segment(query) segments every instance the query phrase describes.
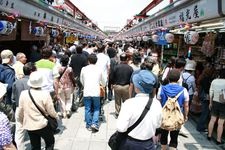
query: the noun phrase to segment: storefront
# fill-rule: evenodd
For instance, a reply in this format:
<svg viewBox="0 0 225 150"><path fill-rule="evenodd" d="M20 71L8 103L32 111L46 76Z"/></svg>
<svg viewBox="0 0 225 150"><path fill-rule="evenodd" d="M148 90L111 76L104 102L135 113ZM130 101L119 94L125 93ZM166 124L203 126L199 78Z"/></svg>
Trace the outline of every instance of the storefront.
<svg viewBox="0 0 225 150"><path fill-rule="evenodd" d="M204 61L206 57L212 57L218 68L224 67L224 58L225 45L223 41L225 41L224 33L225 31L225 1L221 0L217 0L213 1L209 0L195 0L191 1L177 1L151 16L147 19L133 27L124 32L119 34L118 37L122 38L133 37L133 35L137 36L142 36L151 33L150 38L158 45L162 45L162 60L167 60L171 56L186 56L190 49L195 59L199 61ZM172 33L174 41L166 42L171 38L165 33ZM164 40L166 43L159 42Z"/></svg>
<svg viewBox="0 0 225 150"><path fill-rule="evenodd" d="M92 38L104 38L104 32L98 31L75 19L75 16L73 17L64 12L63 12L48 4L41 0L2 0L0 4L0 51L7 48L13 50L15 54L20 51L25 53L29 55L29 49L34 45L41 47L50 43L59 44L73 43L78 38L82 36L83 37L91 39Z"/></svg>

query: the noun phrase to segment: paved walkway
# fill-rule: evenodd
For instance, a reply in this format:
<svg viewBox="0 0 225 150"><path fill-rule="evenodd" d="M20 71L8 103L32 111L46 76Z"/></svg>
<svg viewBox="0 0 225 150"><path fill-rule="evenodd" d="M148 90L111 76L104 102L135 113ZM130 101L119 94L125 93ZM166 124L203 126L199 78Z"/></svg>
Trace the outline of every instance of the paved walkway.
<svg viewBox="0 0 225 150"><path fill-rule="evenodd" d="M107 142L112 133L116 130L116 120L113 115L114 109L114 100L104 105L105 115L105 121L101 123L99 132L95 133L90 132L85 128L84 117L84 107L78 109L78 112L73 114L70 119L63 119L63 123L65 127L63 131L55 136L56 140L55 149L58 150L110 150L107 144ZM184 130L188 137L179 136L178 150L220 150L225 149L221 146L216 146L214 141L207 141L205 133L200 133L195 130L195 126L193 121L189 121L184 125ZM160 145L159 147L158 149L160 149Z"/></svg>
<svg viewBox="0 0 225 150"><path fill-rule="evenodd" d="M70 119L63 119L63 123L65 127L65 129L59 134L55 136L56 138L56 142L55 149L62 150L110 150L110 149L107 144L107 142L110 136L116 129L116 120L113 115L114 111L114 101L112 101L104 105L105 115L105 119L106 120L101 123L99 132L95 133L93 133L89 131L85 128L84 117L84 107L80 108L79 109L77 113L74 113ZM179 140L178 149L181 150L209 150L224 149L222 148L217 146L213 141L209 141L206 139L206 135L204 133L200 133L196 131L192 121L188 121L184 126L184 130L188 137L186 138L182 136L179 136Z"/></svg>

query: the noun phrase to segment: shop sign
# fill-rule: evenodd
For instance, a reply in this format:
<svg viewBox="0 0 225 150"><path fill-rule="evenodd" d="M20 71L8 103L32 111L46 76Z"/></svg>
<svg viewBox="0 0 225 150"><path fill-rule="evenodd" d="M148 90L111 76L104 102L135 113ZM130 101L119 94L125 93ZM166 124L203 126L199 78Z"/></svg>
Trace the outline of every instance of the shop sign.
<svg viewBox="0 0 225 150"><path fill-rule="evenodd" d="M79 22L79 21L72 18L68 16L66 16L55 9L51 6L48 5L44 3L40 0L0 0L0 8L1 12L5 12L8 13L13 14L19 17L22 17L38 21L46 23L49 23L57 25L65 25L66 27L68 26L71 28L80 29L80 30L92 33L98 34L97 32L93 32L93 29L86 27L87 26L80 23Z"/></svg>
<svg viewBox="0 0 225 150"><path fill-rule="evenodd" d="M148 21L150 22L149 24L150 30L151 30L162 27L170 27L182 24L189 22L187 23L197 22L214 18L219 17L218 10L218 1L208 0L201 0L199 1L194 3L188 6L177 11L159 18L159 17L154 18ZM225 5L223 6L224 8L225 6Z"/></svg>
<svg viewBox="0 0 225 150"><path fill-rule="evenodd" d="M70 37L66 37L66 43L74 43L76 39L76 37L74 36L68 36Z"/></svg>
<svg viewBox="0 0 225 150"><path fill-rule="evenodd" d="M157 34L159 38L157 44L160 45L166 45L167 44L167 40L165 38L166 31L161 31L157 33Z"/></svg>

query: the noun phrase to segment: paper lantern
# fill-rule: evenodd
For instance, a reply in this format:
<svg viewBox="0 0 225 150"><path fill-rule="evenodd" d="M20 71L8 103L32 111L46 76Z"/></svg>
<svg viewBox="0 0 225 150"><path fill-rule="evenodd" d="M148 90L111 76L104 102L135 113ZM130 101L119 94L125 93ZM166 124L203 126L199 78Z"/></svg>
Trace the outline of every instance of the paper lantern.
<svg viewBox="0 0 225 150"><path fill-rule="evenodd" d="M187 31L184 35L184 40L186 44L192 44L193 45L197 43L199 38L199 34L197 32L193 31Z"/></svg>
<svg viewBox="0 0 225 150"><path fill-rule="evenodd" d="M165 34L165 38L167 42L168 43L172 43L174 39L174 35L171 33L167 33Z"/></svg>
<svg viewBox="0 0 225 150"><path fill-rule="evenodd" d="M152 41L156 43L158 42L159 38L159 36L155 34L153 35L152 36Z"/></svg>
<svg viewBox="0 0 225 150"><path fill-rule="evenodd" d="M137 41L141 41L142 39L139 35L137 38Z"/></svg>
<svg viewBox="0 0 225 150"><path fill-rule="evenodd" d="M14 28L12 23L8 21L0 20L0 34L5 35L10 35L8 34L12 33L13 29Z"/></svg>
<svg viewBox="0 0 225 150"><path fill-rule="evenodd" d="M128 42L132 42L134 40L132 38L128 38Z"/></svg>
<svg viewBox="0 0 225 150"><path fill-rule="evenodd" d="M55 1L56 5L62 5L66 2L63 0L57 0Z"/></svg>
<svg viewBox="0 0 225 150"><path fill-rule="evenodd" d="M59 35L59 31L55 29L52 29L51 32L51 36L53 37L57 37Z"/></svg>
<svg viewBox="0 0 225 150"><path fill-rule="evenodd" d="M143 36L142 38L144 42L145 40L145 42L149 40L149 37L148 36Z"/></svg>
<svg viewBox="0 0 225 150"><path fill-rule="evenodd" d="M43 36L44 32L44 31L43 27L37 26L39 27L34 27L32 30L32 34L34 34L36 36Z"/></svg>
<svg viewBox="0 0 225 150"><path fill-rule="evenodd" d="M63 36L65 37L69 37L70 36L70 32L63 32Z"/></svg>

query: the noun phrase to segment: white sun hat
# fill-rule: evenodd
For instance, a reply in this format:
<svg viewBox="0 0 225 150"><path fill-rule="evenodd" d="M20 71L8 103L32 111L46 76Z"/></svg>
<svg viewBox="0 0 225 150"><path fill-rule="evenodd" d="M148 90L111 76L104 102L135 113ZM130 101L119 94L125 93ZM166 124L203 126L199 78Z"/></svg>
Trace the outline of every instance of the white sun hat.
<svg viewBox="0 0 225 150"><path fill-rule="evenodd" d="M38 71L33 71L35 72L32 72L27 83L30 87L37 88L41 88L43 84L43 78L42 74Z"/></svg>

